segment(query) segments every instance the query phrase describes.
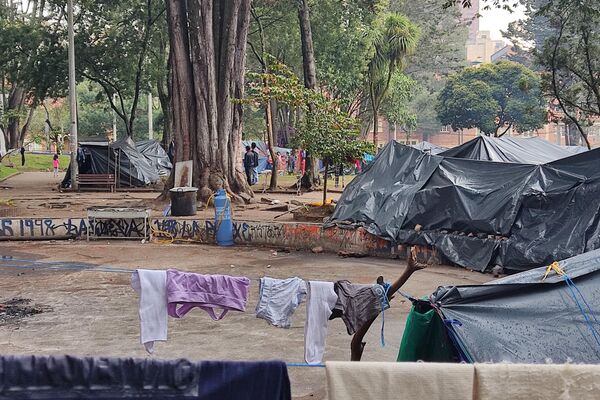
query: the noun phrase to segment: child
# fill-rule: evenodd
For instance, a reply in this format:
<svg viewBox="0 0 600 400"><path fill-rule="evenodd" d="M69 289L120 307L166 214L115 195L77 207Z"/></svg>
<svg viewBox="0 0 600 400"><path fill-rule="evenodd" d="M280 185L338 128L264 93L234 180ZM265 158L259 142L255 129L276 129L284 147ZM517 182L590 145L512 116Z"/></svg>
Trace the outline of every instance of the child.
<svg viewBox="0 0 600 400"><path fill-rule="evenodd" d="M53 163L54 177L58 177L59 170L59 166L60 162L59 163L59 158L58 154L54 154L53 159Z"/></svg>

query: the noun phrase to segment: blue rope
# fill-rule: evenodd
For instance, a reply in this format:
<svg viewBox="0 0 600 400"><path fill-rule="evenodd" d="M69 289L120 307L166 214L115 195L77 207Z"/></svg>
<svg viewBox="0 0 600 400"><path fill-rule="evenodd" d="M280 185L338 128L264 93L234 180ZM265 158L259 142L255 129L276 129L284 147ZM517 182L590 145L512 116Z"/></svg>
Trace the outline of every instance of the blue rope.
<svg viewBox="0 0 600 400"><path fill-rule="evenodd" d="M388 297L387 299L388 292L391 286L391 284L386 282L384 282L382 286L383 286L384 290L383 296L381 298L381 302L382 316L381 321L382 321L381 325L380 344L382 348L385 347L385 338L384 334L385 322L385 307L388 302Z"/></svg>
<svg viewBox="0 0 600 400"><path fill-rule="evenodd" d="M588 311L593 317L596 323L599 324L591 308L585 299L583 295L568 275L564 274L564 280L571 293L571 294L581 313L597 344L600 348L600 334L594 326L580 302L577 296L578 292L583 301L587 307Z"/></svg>
<svg viewBox="0 0 600 400"><path fill-rule="evenodd" d="M324 368L325 366L325 364L315 364L297 363L286 363L287 367L311 367Z"/></svg>

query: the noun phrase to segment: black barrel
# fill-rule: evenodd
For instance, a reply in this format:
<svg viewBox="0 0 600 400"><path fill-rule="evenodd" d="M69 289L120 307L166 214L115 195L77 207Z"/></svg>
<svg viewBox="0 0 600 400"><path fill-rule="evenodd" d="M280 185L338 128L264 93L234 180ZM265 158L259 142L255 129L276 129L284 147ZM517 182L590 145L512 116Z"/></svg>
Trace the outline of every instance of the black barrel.
<svg viewBox="0 0 600 400"><path fill-rule="evenodd" d="M196 211L197 205L196 201L198 188L193 187L177 187L170 189L171 207L171 216L192 216L196 215Z"/></svg>

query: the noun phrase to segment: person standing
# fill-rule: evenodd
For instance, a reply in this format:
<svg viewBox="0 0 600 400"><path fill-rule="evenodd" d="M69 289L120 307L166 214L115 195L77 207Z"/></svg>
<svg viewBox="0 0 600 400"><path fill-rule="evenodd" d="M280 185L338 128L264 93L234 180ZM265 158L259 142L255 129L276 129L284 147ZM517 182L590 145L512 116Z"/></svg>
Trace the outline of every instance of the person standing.
<svg viewBox="0 0 600 400"><path fill-rule="evenodd" d="M53 159L53 165L54 177L58 177L60 163L58 154L54 154Z"/></svg>
<svg viewBox="0 0 600 400"><path fill-rule="evenodd" d="M287 153L288 159L288 173L290 174L294 174L295 170L296 158L295 150L293 148L290 154L290 152Z"/></svg>
<svg viewBox="0 0 600 400"><path fill-rule="evenodd" d="M246 146L246 152L243 159L243 163L247 181L249 185L253 185L254 184L253 179L254 159L254 155L252 150L250 146Z"/></svg>
<svg viewBox="0 0 600 400"><path fill-rule="evenodd" d="M21 165L24 166L25 164L25 149L23 146L20 148L21 160Z"/></svg>
<svg viewBox="0 0 600 400"><path fill-rule="evenodd" d="M254 160L252 172L252 184L254 184L258 183L259 179L258 173L259 157L258 153L256 150L257 146L255 142L251 142L251 147L253 155L253 160Z"/></svg>

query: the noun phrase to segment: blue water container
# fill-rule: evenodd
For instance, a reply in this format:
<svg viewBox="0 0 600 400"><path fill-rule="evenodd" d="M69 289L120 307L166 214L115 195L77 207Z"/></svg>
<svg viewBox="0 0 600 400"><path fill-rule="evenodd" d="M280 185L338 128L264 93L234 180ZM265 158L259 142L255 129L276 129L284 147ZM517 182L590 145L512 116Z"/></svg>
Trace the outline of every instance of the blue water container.
<svg viewBox="0 0 600 400"><path fill-rule="evenodd" d="M219 189L214 197L215 217L216 241L219 246L231 246L234 244L233 237L233 225L231 217L231 208L230 201L224 189Z"/></svg>

